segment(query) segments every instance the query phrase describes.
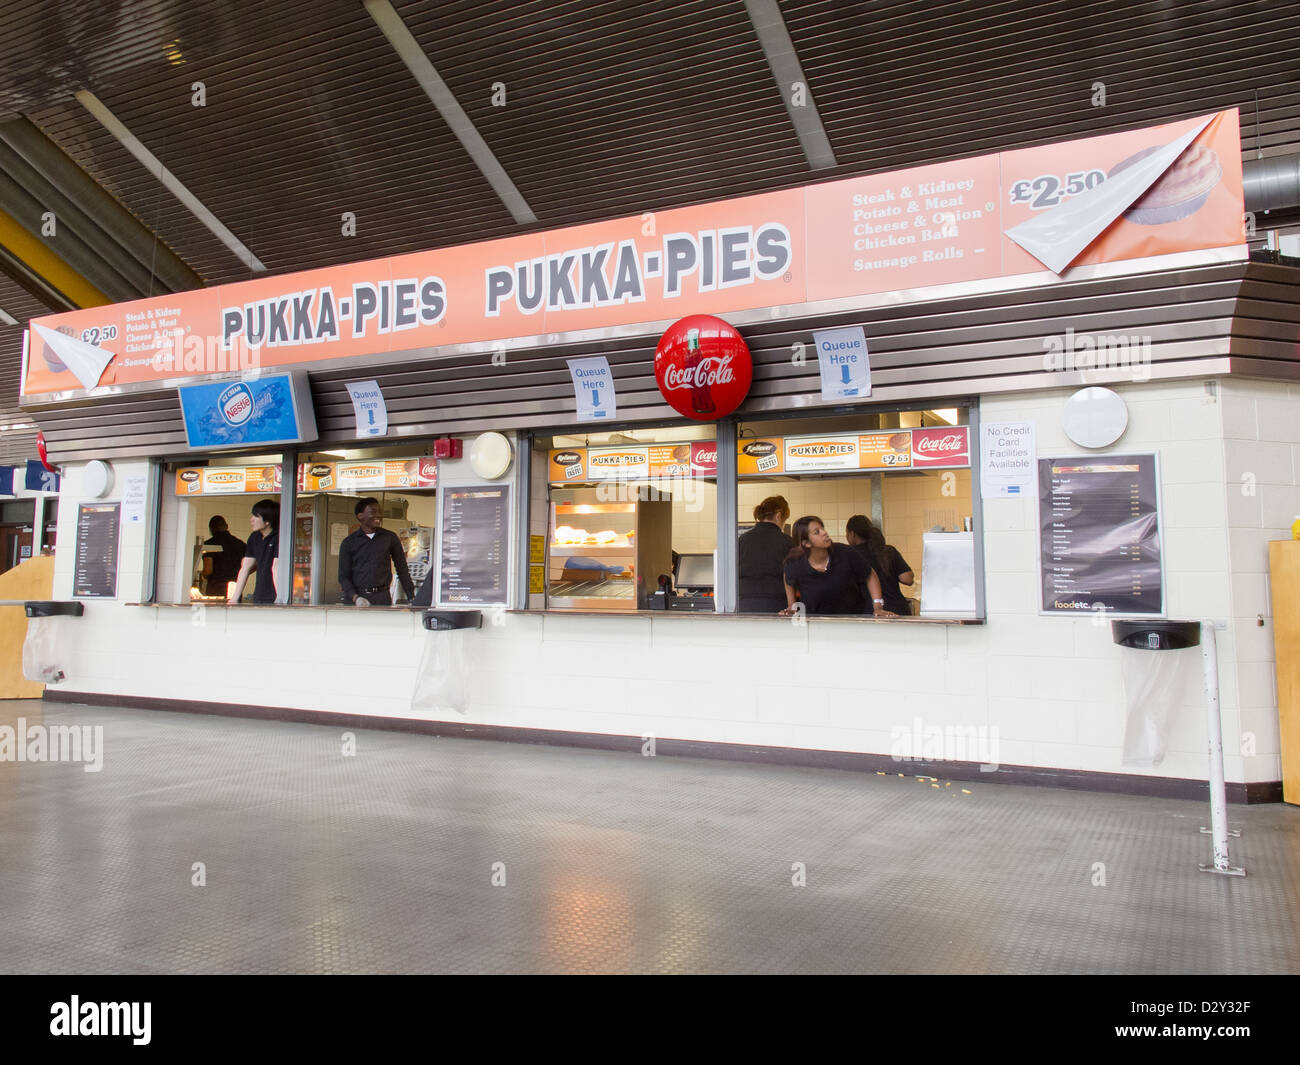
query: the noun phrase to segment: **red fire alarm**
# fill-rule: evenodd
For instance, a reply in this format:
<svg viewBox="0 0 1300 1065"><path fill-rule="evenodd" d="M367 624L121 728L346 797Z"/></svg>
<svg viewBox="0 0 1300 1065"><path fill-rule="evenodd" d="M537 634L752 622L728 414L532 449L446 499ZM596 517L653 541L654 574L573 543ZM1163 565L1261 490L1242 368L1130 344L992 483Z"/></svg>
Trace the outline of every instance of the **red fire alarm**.
<svg viewBox="0 0 1300 1065"><path fill-rule="evenodd" d="M460 459L463 454L463 441L459 438L444 438L434 441L435 457L439 459Z"/></svg>

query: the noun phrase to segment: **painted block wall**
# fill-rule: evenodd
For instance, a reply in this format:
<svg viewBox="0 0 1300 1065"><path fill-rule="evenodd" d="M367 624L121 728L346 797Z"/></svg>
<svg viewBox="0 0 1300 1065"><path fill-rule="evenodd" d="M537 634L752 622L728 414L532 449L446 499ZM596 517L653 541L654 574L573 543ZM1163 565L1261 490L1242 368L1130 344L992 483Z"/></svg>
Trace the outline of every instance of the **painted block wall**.
<svg viewBox="0 0 1300 1065"><path fill-rule="evenodd" d="M1124 695L1120 656L1106 623L1038 615L1038 552L1036 500L987 500L984 511L987 625L966 627L913 624L659 616L605 617L491 613L484 629L463 636L470 697L466 712L431 715L464 722L889 754L896 730L949 726L996 729L1000 763L1205 779L1206 767L1199 653L1192 653L1164 764L1151 768L1123 766ZM1219 636L1227 780L1278 780L1276 703L1271 686L1272 651L1263 542L1285 533L1297 505L1296 385L1221 382L1212 397L1202 381L1117 385L1128 405L1131 424L1112 452L1156 450L1160 455L1169 617L1218 619L1226 626ZM414 614L316 610L144 608L95 602L69 639L66 690L245 703L386 716L416 716L410 700L427 641L446 638L422 631ZM1064 390L983 399L983 421L1034 421L1040 456L1081 453L1059 429ZM123 539L122 603L143 577L143 540ZM78 473L70 469L60 509L61 542L72 542ZM71 593L71 553L59 551L55 595ZM529 525L540 533L546 519L535 498ZM1255 496L1240 495L1243 472L1255 473ZM1243 732L1254 733L1254 754L1242 754Z"/></svg>

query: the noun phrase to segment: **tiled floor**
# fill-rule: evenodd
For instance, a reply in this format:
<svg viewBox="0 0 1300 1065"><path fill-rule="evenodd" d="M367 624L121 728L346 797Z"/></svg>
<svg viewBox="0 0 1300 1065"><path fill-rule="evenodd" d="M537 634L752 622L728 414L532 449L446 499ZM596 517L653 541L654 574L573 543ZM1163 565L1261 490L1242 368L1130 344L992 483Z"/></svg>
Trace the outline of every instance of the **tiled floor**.
<svg viewBox="0 0 1300 1065"><path fill-rule="evenodd" d="M1233 863L1247 866L1245 880L1197 872L1209 855L1204 804L987 784L928 780L357 731L355 756L343 755L342 729L32 702L0 702L0 725L103 725L104 767L93 774L74 764L0 762L0 910L6 926L0 968L6 972L570 972L1279 973L1300 971L1300 808L1231 806ZM793 863L804 863L807 886L795 886Z"/></svg>

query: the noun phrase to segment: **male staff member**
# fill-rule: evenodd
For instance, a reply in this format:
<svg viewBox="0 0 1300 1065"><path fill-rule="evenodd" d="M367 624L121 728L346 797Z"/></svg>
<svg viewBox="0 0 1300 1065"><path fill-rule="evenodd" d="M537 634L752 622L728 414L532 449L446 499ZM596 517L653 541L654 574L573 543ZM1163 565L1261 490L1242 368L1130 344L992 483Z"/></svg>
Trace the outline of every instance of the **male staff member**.
<svg viewBox="0 0 1300 1065"><path fill-rule="evenodd" d="M344 602L361 607L392 604L389 588L394 566L408 601L413 598L415 589L400 540L396 534L382 528L381 508L377 499L369 497L358 500L354 510L361 528L348 535L341 543L339 557L339 581Z"/></svg>
<svg viewBox="0 0 1300 1065"><path fill-rule="evenodd" d="M229 582L237 580L246 549L246 543L230 533L227 522L222 515L212 516L209 522L211 538L203 542L207 546L218 546L222 549L212 562L212 572L206 576L205 594L226 596Z"/></svg>

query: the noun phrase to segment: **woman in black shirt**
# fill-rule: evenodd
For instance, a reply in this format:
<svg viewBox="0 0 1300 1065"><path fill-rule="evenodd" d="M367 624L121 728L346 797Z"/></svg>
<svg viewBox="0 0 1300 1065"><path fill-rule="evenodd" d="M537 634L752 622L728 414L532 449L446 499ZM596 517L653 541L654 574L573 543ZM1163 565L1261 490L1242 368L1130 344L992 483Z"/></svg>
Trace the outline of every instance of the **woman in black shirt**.
<svg viewBox="0 0 1300 1065"><path fill-rule="evenodd" d="M777 495L765 499L752 510L757 524L738 539L738 611L742 613L775 613L785 609L787 602L783 581L783 568L792 544L781 528L791 513L784 497Z"/></svg>
<svg viewBox="0 0 1300 1065"><path fill-rule="evenodd" d="M242 597L249 575L256 570L256 580L253 596L254 604L274 604L277 600L275 573L279 568L279 505L272 499L263 499L253 505L250 520L251 533L247 543L245 555L234 588L229 591L228 603L238 603Z"/></svg>
<svg viewBox="0 0 1300 1065"><path fill-rule="evenodd" d="M872 565L879 577L884 608L889 612L906 616L912 616L911 600L901 594L900 583L911 585L915 577L909 565L897 549L886 543L883 532L864 515L853 515L846 524L846 539Z"/></svg>
<svg viewBox="0 0 1300 1065"><path fill-rule="evenodd" d="M872 602L881 600L879 580L872 568L859 553L847 546L833 543L820 518L806 515L795 523L793 531L795 544L786 563L784 574L788 603L783 613L794 614L796 593L805 613L812 615L859 615L872 613Z"/></svg>

